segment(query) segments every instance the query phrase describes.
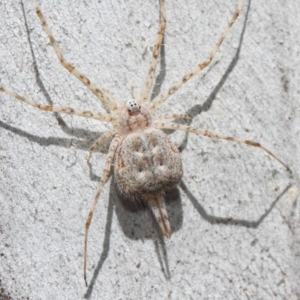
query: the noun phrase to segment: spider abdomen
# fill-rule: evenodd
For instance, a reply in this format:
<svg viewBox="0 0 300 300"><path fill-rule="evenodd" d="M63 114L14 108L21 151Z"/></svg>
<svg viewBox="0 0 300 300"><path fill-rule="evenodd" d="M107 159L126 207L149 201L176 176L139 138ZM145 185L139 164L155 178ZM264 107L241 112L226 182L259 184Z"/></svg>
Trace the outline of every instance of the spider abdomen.
<svg viewBox="0 0 300 300"><path fill-rule="evenodd" d="M181 158L178 150L175 145L171 142L167 135L160 130L151 127L142 131L138 131L131 133L125 137L119 145L115 155L115 160L114 175L119 191L127 196L141 196L145 194L155 194L177 184L181 179L183 175Z"/></svg>

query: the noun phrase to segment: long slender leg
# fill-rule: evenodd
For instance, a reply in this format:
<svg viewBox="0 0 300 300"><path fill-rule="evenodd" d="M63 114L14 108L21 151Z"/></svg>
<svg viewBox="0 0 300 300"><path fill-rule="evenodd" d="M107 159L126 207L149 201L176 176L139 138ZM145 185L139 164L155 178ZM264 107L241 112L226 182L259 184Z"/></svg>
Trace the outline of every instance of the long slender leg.
<svg viewBox="0 0 300 300"><path fill-rule="evenodd" d="M152 58L148 72L146 82L142 90L141 99L140 98L140 103L142 103L146 102L150 95L151 89L152 89L153 81L157 64L159 54L166 27L166 19L165 4L165 0L160 0L160 26L159 30L157 34L156 41L155 45L153 49Z"/></svg>
<svg viewBox="0 0 300 300"><path fill-rule="evenodd" d="M86 270L87 264L87 249L88 233L92 218L102 190L105 184L109 177L110 171L111 166L116 149L121 139L120 135L116 135L116 136L111 143L110 146L108 154L106 158L105 166L103 172L97 191L92 207L88 215L85 226L85 230L84 249L84 279L87 286Z"/></svg>
<svg viewBox="0 0 300 300"><path fill-rule="evenodd" d="M155 195L149 194L145 196L147 200L154 215L154 216L158 223L164 235L168 238L170 238L171 234L171 230L169 221L167 213L165 206L163 195L163 192L158 193L160 194Z"/></svg>
<svg viewBox="0 0 300 300"><path fill-rule="evenodd" d="M105 133L90 147L89 151L89 155L87 161L89 162L91 158L93 151L99 146L103 143L109 138L116 134L116 131L112 131Z"/></svg>
<svg viewBox="0 0 300 300"><path fill-rule="evenodd" d="M191 120L191 117L187 114L181 114L171 113L168 113L164 114L154 115L153 118L154 120L158 120L162 121L163 120L176 119L180 119Z"/></svg>
<svg viewBox="0 0 300 300"><path fill-rule="evenodd" d="M134 98L138 103L140 99L140 96L138 88L136 84L137 83L133 83L131 87L131 90L133 98Z"/></svg>
<svg viewBox="0 0 300 300"><path fill-rule="evenodd" d="M193 77L209 65L215 56L230 29L238 17L240 13L242 8L243 0L240 0L238 7L228 25L219 40L215 47L209 56L205 61L200 63L194 67L191 71L184 75L178 82L173 85L166 91L155 98L150 104L150 110L153 111L157 109L159 107L173 94L183 85L190 79Z"/></svg>
<svg viewBox="0 0 300 300"><path fill-rule="evenodd" d="M118 104L116 100L112 98L109 94L105 93L105 91L98 88L84 75L77 70L76 68L66 61L61 52L55 39L54 38L52 33L44 17L36 0L33 0L36 12L41 21L42 25L48 36L57 56L61 64L72 74L76 77L88 87L101 101L107 110L114 111L118 109Z"/></svg>
<svg viewBox="0 0 300 300"><path fill-rule="evenodd" d="M120 104L120 102L118 96L113 92L107 89L103 88L102 87L102 91L106 94L108 95L114 100Z"/></svg>
<svg viewBox="0 0 300 300"><path fill-rule="evenodd" d="M212 132L205 130L198 129L193 127L175 123L165 123L161 122L161 123L157 122L156 124L155 122L155 127L161 129L168 129L179 130L193 133L207 137L214 139L218 139L241 143L251 146L256 147L261 149L267 153L281 164L286 168L288 172L292 173L289 167L269 150L263 146L259 143L254 141L238 139L239 138L221 136Z"/></svg>
<svg viewBox="0 0 300 300"><path fill-rule="evenodd" d="M99 120L112 123L116 123L116 119L109 114L105 113L95 113L90 111L84 110L79 110L67 107L51 106L47 105L43 105L28 99L12 91L6 89L2 87L0 87L0 92L3 92L17 99L38 109L45 111L62 113L75 115Z"/></svg>

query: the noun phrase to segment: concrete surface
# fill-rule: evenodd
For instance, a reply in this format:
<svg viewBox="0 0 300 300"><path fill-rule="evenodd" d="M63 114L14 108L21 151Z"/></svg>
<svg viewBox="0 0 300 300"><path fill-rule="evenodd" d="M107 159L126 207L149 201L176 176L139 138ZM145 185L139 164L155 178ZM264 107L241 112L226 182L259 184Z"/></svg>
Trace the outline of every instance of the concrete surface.
<svg viewBox="0 0 300 300"><path fill-rule="evenodd" d="M300 266L299 177L299 140L300 136L299 107L300 4L296 1L275 1L246 1L241 15L210 68L188 83L163 106L161 111L188 112L194 117L192 125L224 134L259 141L290 166L293 172L292 178L280 164L260 150L228 142L214 141L190 134L172 133L172 138L182 153L185 174L181 188L168 193L168 206L173 234L170 240L163 240L146 209L133 212L121 205L112 183L108 183L103 193L91 226L88 248L88 289L83 282L83 242L85 221L92 202L103 166L107 144L93 156L91 169L86 162L89 147L109 126L98 122L77 117L41 112L1 93L0 128L1 187L0 210L0 299L279 299L299 299ZM98 85L114 91L124 100L130 99L130 86L134 82L141 86L144 81L148 67L150 52L158 26L159 8L158 0L76 1L41 2L41 7L66 58ZM85 86L61 67L34 11L32 2L2 0L0 6L0 85L40 102L103 111L100 103ZM164 90L209 54L235 10L238 1L178 1L167 1L167 31L163 56L155 93Z"/></svg>

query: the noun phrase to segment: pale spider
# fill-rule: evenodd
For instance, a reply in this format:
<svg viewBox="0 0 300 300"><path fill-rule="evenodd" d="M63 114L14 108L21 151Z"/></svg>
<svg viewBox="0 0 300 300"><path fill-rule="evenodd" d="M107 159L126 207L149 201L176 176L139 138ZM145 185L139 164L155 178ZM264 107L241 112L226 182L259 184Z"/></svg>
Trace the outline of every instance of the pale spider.
<svg viewBox="0 0 300 300"><path fill-rule="evenodd" d="M178 150L165 133L160 129L180 130L193 133L207 137L241 143L262 149L289 170L288 166L266 148L256 142L229 137L221 136L206 130L202 130L185 125L169 122L174 119L190 118L185 114L168 113L153 116L154 112L187 81L209 65L219 49L228 32L240 14L243 1L239 1L238 7L212 52L205 61L198 64L167 90L159 95L150 102L150 99L156 67L166 26L165 0L160 0L160 27L157 34L147 78L141 93L134 87L133 92L133 98L123 103L116 98L113 93L105 89L98 88L84 75L73 66L65 60L48 26L37 2L33 0L36 12L61 64L89 88L98 98L106 109L106 113L96 113L89 111L55 106L43 105L28 99L0 86L0 91L5 93L41 110L75 115L107 122L113 124L113 129L100 137L91 147L89 152L88 161L96 147L112 137L103 172L92 207L87 218L85 228L84 253L84 279L86 283L87 249L88 232L92 217L102 190L109 177L111 166L114 165L114 176L119 192L127 198L138 199L143 199L150 207L163 233L168 239L171 235L171 230L164 202L164 191L169 188L179 183L183 175L181 158Z"/></svg>

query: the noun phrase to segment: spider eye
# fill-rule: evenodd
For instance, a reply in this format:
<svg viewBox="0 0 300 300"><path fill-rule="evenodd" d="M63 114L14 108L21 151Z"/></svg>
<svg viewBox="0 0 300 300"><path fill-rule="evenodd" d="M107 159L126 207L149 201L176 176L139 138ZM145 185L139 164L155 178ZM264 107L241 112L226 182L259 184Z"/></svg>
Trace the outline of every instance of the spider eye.
<svg viewBox="0 0 300 300"><path fill-rule="evenodd" d="M140 106L135 100L130 100L128 101L127 101L126 105L127 111L131 114L135 114L140 113L141 108L141 104Z"/></svg>

